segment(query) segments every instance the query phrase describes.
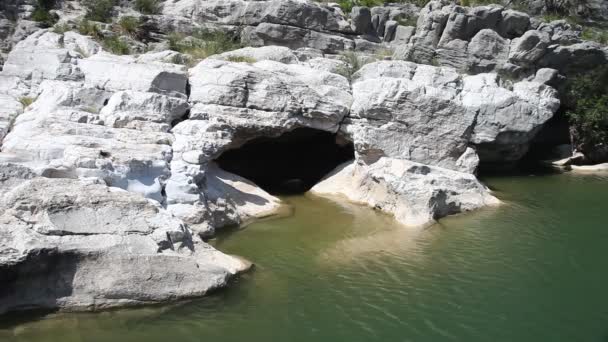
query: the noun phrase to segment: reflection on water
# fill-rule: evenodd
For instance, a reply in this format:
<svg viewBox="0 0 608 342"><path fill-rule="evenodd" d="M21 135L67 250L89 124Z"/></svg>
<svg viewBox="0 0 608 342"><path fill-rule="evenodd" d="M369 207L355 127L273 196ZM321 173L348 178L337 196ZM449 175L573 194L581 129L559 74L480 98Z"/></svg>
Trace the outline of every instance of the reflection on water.
<svg viewBox="0 0 608 342"><path fill-rule="evenodd" d="M608 336L608 259L605 254L608 246L608 231L604 218L608 209L608 177L597 175L556 174L540 176L520 175L485 179L505 205L447 218L427 229L418 230L402 227L387 216L364 207L311 196L300 196L284 198L295 208L293 216L252 224L245 229L224 234L211 242L223 251L244 256L257 264L255 270L243 276L229 289L190 303L89 314L55 314L43 317L10 315L0 321L0 342L61 341L201 341L205 339L216 341L444 341L605 341Z"/></svg>

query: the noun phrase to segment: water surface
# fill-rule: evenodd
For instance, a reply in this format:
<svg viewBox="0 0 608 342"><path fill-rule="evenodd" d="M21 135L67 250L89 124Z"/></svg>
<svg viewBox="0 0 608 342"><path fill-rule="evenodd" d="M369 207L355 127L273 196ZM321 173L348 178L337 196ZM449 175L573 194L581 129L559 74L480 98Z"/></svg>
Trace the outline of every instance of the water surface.
<svg viewBox="0 0 608 342"><path fill-rule="evenodd" d="M389 217L365 208L311 196L285 197L294 207L294 216L253 224L245 229L221 235L212 243L223 251L244 256L257 264L256 270L242 277L229 289L186 304L88 314L57 314L41 317L32 315L0 317L0 341L14 342L131 341L135 342L200 341L450 341L608 341L608 177L561 175L497 177L483 179L506 204L501 207L443 219L439 224L422 231L413 231L399 226Z"/></svg>

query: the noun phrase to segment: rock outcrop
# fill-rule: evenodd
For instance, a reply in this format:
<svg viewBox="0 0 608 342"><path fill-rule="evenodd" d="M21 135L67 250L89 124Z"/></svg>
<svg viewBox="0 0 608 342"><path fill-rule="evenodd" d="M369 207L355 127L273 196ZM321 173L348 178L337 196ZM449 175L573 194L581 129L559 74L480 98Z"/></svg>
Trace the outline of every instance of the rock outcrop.
<svg viewBox="0 0 608 342"><path fill-rule="evenodd" d="M406 226L425 227L446 216L500 203L474 175L480 163L504 165L521 160L539 130L559 108L557 88L566 76L608 60L608 49L596 43L582 41L580 28L563 21L541 23L524 13L498 6L460 7L447 0L433 0L421 9L411 4L353 8L351 13L343 13L339 6L303 0L165 0L160 14L143 17L152 27L148 54L118 56L109 52L108 44L70 31L42 29L39 24L21 20L15 26L11 20L30 16L12 2L0 6L8 15L0 16L0 48L6 53L0 74L0 279L0 312L33 308L93 310L110 307L154 303L196 297L227 284L227 280L250 267L250 263L216 250L203 241L224 226L245 225L255 220L286 213L286 204L251 181L222 169L218 158L255 140L278 138L298 129L321 131L338 145L349 146L352 160L342 165L310 190L315 193L359 202L392 215ZM167 50L169 33L193 34L201 30L228 32L248 47L217 54L188 66L176 63L194 62L185 53ZM56 11L67 23L78 16L78 8L70 12L61 3ZM110 38L120 34L103 27ZM353 50L357 55L335 56Z"/></svg>
<svg viewBox="0 0 608 342"><path fill-rule="evenodd" d="M395 56L419 63L450 66L467 73L498 72L511 78L518 79L533 76L537 69L546 67L555 69L567 76L586 70L587 65L599 65L608 63L608 57L600 44L582 41L581 28L562 20L539 24L525 13L506 9L501 6L491 5L468 8L455 5L447 1L432 0L420 13L415 33L406 44L402 42L395 47L396 52Z"/></svg>
<svg viewBox="0 0 608 342"><path fill-rule="evenodd" d="M472 173L477 165L466 162L471 147L479 152L482 162L493 163L497 162L506 163L518 160L524 155L532 138L541 126L557 111L559 104L555 90L543 84L524 81L515 83L512 90L500 87L497 74L462 75L450 68L428 66L399 61L370 63L357 72L353 86L354 102L349 115L342 128L354 140L356 150L365 161L372 162L383 156L402 159Z"/></svg>
<svg viewBox="0 0 608 342"><path fill-rule="evenodd" d="M200 296L225 285L231 277L248 269L251 265L243 260L223 254L202 241L177 219L162 209L158 203L129 192L111 187L97 181L68 179L32 178L3 191L0 213L0 278L3 285L0 294L0 313L16 309L39 308L63 308L88 310L130 305L157 303ZM15 178L8 174L15 165L1 164L2 184ZM15 176L28 178L34 175L19 169Z"/></svg>
<svg viewBox="0 0 608 342"><path fill-rule="evenodd" d="M352 201L365 204L375 209L391 214L400 222L411 227L424 227L429 225L437 218L498 204L500 202L471 174L463 173L417 163L401 159L383 157L371 165L355 162L342 165L326 178L311 189L311 193L327 196L343 196Z"/></svg>

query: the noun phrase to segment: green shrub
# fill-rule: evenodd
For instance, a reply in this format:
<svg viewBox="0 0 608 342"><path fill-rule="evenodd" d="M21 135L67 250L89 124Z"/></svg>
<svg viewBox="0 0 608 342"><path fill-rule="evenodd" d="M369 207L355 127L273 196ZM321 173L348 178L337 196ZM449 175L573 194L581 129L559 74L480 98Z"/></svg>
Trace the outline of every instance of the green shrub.
<svg viewBox="0 0 608 342"><path fill-rule="evenodd" d="M132 36L133 35L137 32L140 25L140 19L132 16L124 16L119 19L118 24L119 27L121 32Z"/></svg>
<svg viewBox="0 0 608 342"><path fill-rule="evenodd" d="M159 14L161 11L161 1L159 0L135 0L135 4L134 6L136 10L144 14Z"/></svg>
<svg viewBox="0 0 608 342"><path fill-rule="evenodd" d="M172 56L170 60L170 63L182 65L191 65L191 59L187 56L181 54L177 54L173 56Z"/></svg>
<svg viewBox="0 0 608 342"><path fill-rule="evenodd" d="M114 6L117 4L117 0L83 0L83 4L87 10L85 17L85 19L94 21L105 22L111 22L113 11Z"/></svg>
<svg viewBox="0 0 608 342"><path fill-rule="evenodd" d="M104 37L101 31L101 30L97 24L93 23L86 19L82 19L78 25L77 29L79 33L83 35L90 36L94 39L97 40L102 40Z"/></svg>
<svg viewBox="0 0 608 342"><path fill-rule="evenodd" d="M21 97L19 100L24 109L31 105L36 99L31 97Z"/></svg>
<svg viewBox="0 0 608 342"><path fill-rule="evenodd" d="M579 76L568 82L566 96L564 103L566 110L566 115L569 119L573 143L576 148L584 153L591 150L595 146L608 144L608 67L604 66L596 69L584 75Z"/></svg>
<svg viewBox="0 0 608 342"><path fill-rule="evenodd" d="M52 31L59 34L64 34L64 33L69 31L72 29L71 26L66 23L59 23L61 24L57 24L53 27Z"/></svg>
<svg viewBox="0 0 608 342"><path fill-rule="evenodd" d="M245 63L254 63L257 61L254 58L245 56L228 56L226 59L227 61Z"/></svg>
<svg viewBox="0 0 608 342"><path fill-rule="evenodd" d="M355 5L354 5L352 0L338 0L337 2L342 11L346 14L350 14L352 9Z"/></svg>
<svg viewBox="0 0 608 342"><path fill-rule="evenodd" d="M40 23L46 27L50 27L54 25L58 20L58 16L56 14L49 12L55 7L56 3L55 0L37 0L34 6L34 9L31 16L32 20Z"/></svg>
<svg viewBox="0 0 608 342"><path fill-rule="evenodd" d="M381 6L384 4L384 0L359 0L353 2L356 3L357 6L363 6L371 8L372 7Z"/></svg>
<svg viewBox="0 0 608 342"><path fill-rule="evenodd" d="M193 63L206 58L212 55L218 54L240 48L242 46L236 41L236 37L221 31L215 31L199 30L188 37L178 33L173 33L168 36L169 47L171 50L190 55Z"/></svg>
<svg viewBox="0 0 608 342"><path fill-rule="evenodd" d="M366 64L354 51L348 51L341 54L341 59L346 65L337 70L338 74L339 74L345 77L349 80L352 80L353 75L364 65Z"/></svg>
<svg viewBox="0 0 608 342"><path fill-rule="evenodd" d="M130 50L128 44L119 38L120 37L113 36L109 37L105 37L102 42L102 45L106 50L118 55L126 55L130 53Z"/></svg>
<svg viewBox="0 0 608 342"><path fill-rule="evenodd" d="M608 44L608 30L604 30L596 28L591 28L587 27L582 31L581 38L584 40L590 41L594 41L603 44Z"/></svg>

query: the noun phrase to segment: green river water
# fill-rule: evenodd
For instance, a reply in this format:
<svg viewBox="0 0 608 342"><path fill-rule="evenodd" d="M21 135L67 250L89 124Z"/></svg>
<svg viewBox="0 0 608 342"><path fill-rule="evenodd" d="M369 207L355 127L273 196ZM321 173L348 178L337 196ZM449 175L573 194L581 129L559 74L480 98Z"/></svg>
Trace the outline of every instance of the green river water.
<svg viewBox="0 0 608 342"><path fill-rule="evenodd" d="M607 342L608 336L608 176L558 174L538 176L531 175L488 177L483 179L505 203L500 207L447 218L431 228L417 232L400 227L389 217L362 207L311 196L285 197L295 207L293 216L253 224L245 229L224 234L212 242L224 252L242 255L257 264L256 269L240 278L230 288L193 302L177 305L87 314L55 314L45 317L12 315L0 319L0 342L36 342L111 341L115 342L268 341L587 341Z"/></svg>

